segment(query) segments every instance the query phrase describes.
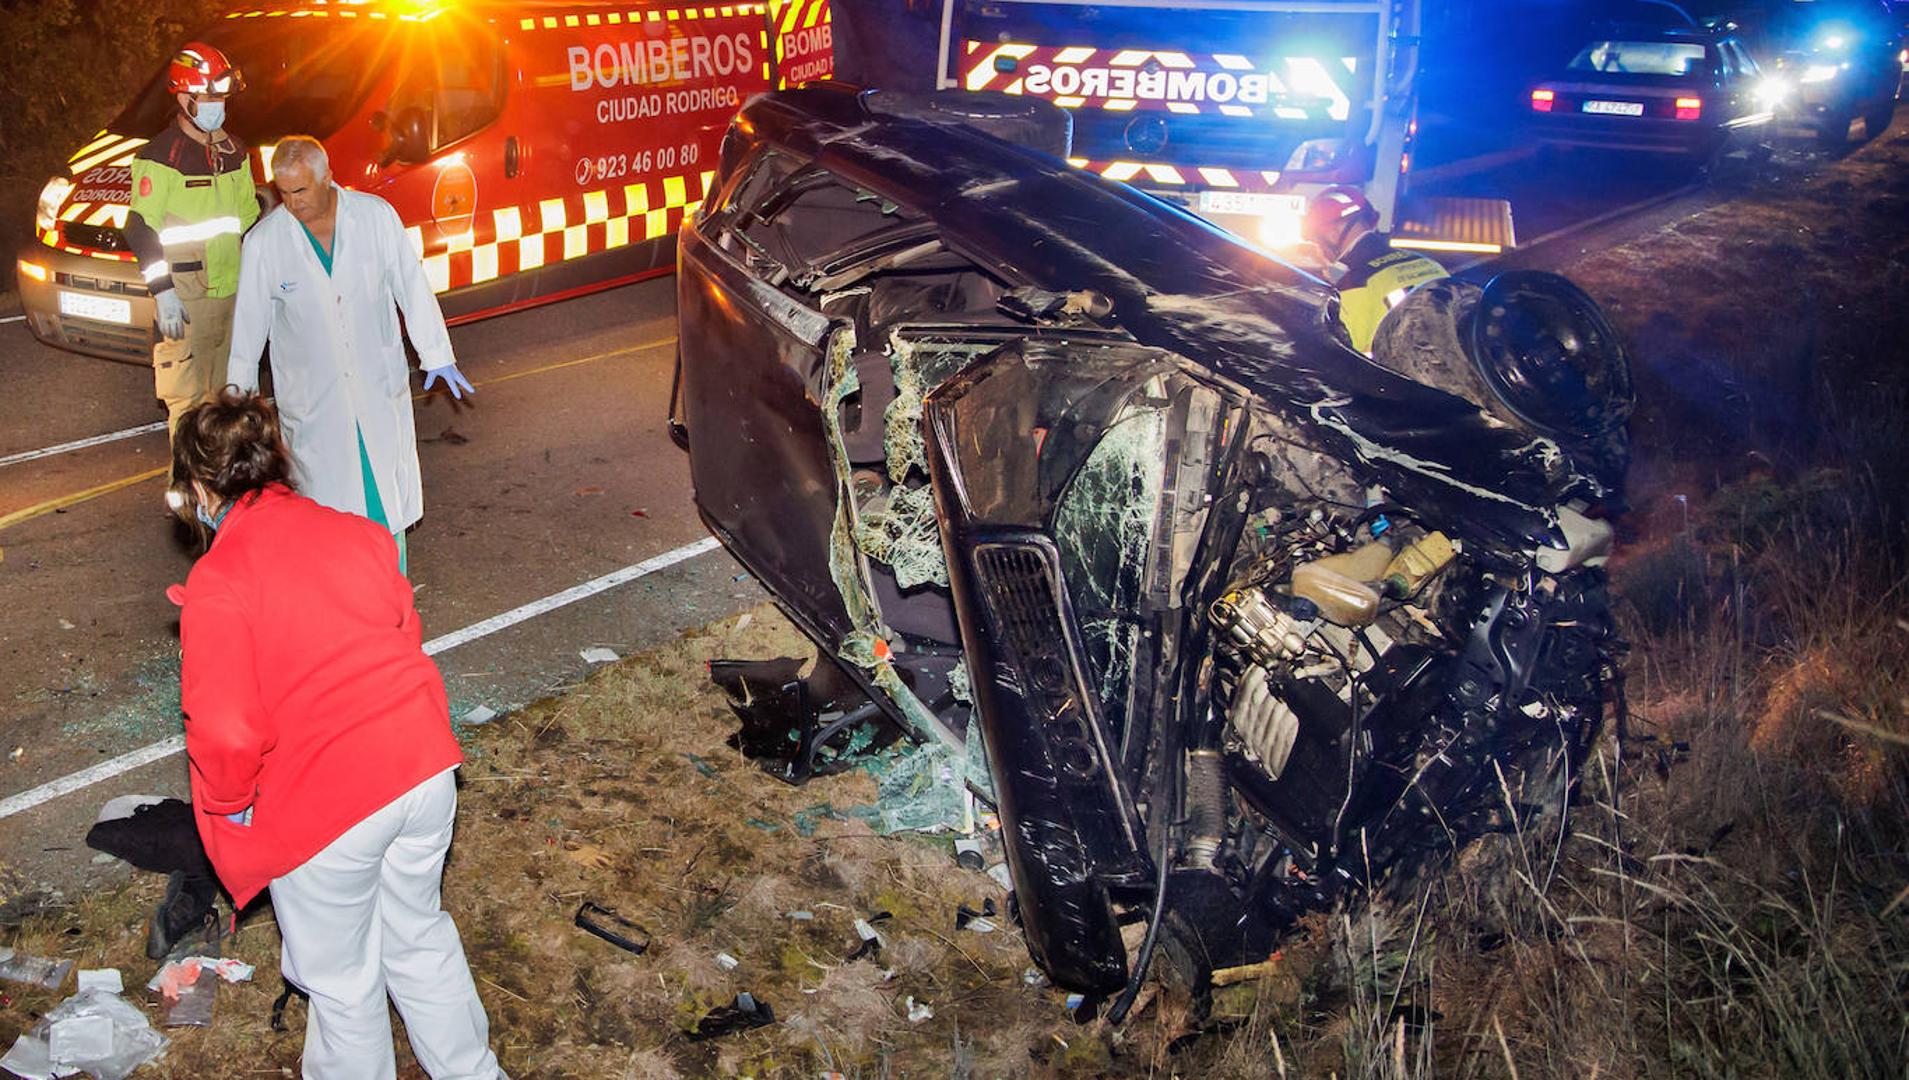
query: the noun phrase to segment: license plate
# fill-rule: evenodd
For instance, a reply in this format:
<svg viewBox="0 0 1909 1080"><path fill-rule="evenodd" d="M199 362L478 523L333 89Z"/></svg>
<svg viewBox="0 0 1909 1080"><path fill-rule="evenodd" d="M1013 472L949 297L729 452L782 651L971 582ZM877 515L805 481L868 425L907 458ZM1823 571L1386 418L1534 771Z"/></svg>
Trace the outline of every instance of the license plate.
<svg viewBox="0 0 1909 1080"><path fill-rule="evenodd" d="M128 300L64 291L59 292L60 311L64 315L128 325L132 324L132 306Z"/></svg>
<svg viewBox="0 0 1909 1080"><path fill-rule="evenodd" d="M1306 199L1301 195L1218 191L1203 191L1199 193L1198 208L1202 214L1221 213L1259 216L1276 215L1296 215L1304 212Z"/></svg>
<svg viewBox="0 0 1909 1080"><path fill-rule="evenodd" d="M1582 105L1582 112L1593 114L1629 116L1642 116L1644 112L1643 103L1599 100L1589 100Z"/></svg>

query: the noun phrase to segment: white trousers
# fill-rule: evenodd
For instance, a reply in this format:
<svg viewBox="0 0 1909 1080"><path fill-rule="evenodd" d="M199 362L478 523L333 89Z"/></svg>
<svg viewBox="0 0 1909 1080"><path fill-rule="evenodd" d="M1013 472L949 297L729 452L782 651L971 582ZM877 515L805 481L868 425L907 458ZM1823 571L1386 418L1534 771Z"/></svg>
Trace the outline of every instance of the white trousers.
<svg viewBox="0 0 1909 1080"><path fill-rule="evenodd" d="M307 1080L394 1080L396 1073L387 995L396 1002L418 1061L434 1080L497 1080L504 1075L488 1043L488 1025L453 920L441 907L441 880L456 813L454 770L438 774L356 825L307 862L271 883L270 894L283 939L281 967L285 977L310 995L302 1073Z"/></svg>

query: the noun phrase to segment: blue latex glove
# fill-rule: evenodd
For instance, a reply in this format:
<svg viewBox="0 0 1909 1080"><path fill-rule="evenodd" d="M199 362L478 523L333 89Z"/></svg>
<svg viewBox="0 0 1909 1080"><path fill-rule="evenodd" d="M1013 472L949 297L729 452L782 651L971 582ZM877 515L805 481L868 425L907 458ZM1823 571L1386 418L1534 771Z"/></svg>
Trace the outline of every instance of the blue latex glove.
<svg viewBox="0 0 1909 1080"><path fill-rule="evenodd" d="M154 298L157 309L157 323L162 336L168 339L177 340L185 337L185 327L189 321L183 302L173 289L167 289L157 294Z"/></svg>
<svg viewBox="0 0 1909 1080"><path fill-rule="evenodd" d="M441 378L455 399L460 399L467 393L474 393L473 385L458 371L454 363L446 366L425 370L424 390L429 391Z"/></svg>

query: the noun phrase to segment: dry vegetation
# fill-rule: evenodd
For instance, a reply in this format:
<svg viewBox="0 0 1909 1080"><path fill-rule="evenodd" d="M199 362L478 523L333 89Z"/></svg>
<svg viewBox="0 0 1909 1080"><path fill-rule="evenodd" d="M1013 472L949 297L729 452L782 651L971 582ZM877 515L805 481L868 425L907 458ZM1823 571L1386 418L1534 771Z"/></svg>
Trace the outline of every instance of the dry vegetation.
<svg viewBox="0 0 1909 1080"><path fill-rule="evenodd" d="M1904 746L1909 743L1909 597L1904 597L1905 345L1909 328L1909 139L1899 130L1803 186L1752 194L1566 269L1610 307L1632 340L1642 392L1635 514L1617 578L1632 639L1628 717L1600 746L1570 838L1516 836L1481 845L1430 891L1368 910L1315 918L1264 977L1217 991L1202 1022L1176 990L1154 993L1123 1031L1070 1021L1055 990L1027 985L1019 935L956 930L957 907L1003 897L985 876L956 869L942 841L875 837L852 810L875 796L866 776L831 777L794 790L767 778L723 744L732 723L701 669L709 656L774 656L800 647L792 631L767 608L601 673L579 690L467 734L471 754L448 885L505 1063L517 1077L844 1076L1901 1077L1909 1063L1909 864ZM248 922L234 950L260 967L255 984L225 989L215 1027L179 1033L170 1056L140 1076L290 1075L303 1029L268 1031L277 946L267 910ZM0 942L146 975L137 927L159 884L144 874L129 887L29 917ZM740 989L774 1005L777 1025L711 1042L690 1042L683 1033ZM615 908L654 932L651 951L633 957L576 930L570 919L585 897ZM9 1040L58 996L9 988L0 1040ZM887 911L880 959L852 959L855 917ZM935 1014L911 1023L908 998Z"/></svg>

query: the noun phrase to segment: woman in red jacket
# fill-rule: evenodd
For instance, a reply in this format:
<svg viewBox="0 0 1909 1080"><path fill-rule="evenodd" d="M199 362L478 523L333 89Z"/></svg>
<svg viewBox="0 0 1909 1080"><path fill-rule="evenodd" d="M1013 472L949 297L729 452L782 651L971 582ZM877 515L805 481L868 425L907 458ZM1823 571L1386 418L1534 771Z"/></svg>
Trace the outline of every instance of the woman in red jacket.
<svg viewBox="0 0 1909 1080"><path fill-rule="evenodd" d="M182 414L173 440L175 481L167 500L183 519L200 527L207 548L184 585L168 591L182 610L182 692L193 801L207 853L238 907L268 887L283 939L282 974L311 995L302 1069L310 1080L386 1080L396 1074L386 995L396 1001L418 1060L435 1080L492 1080L503 1075L488 1044L488 1025L451 918L440 906L440 886L455 816L455 770L462 756L450 729L444 682L422 650L419 620L391 533L364 518L327 509L293 492L276 414L268 402L228 390L222 398Z"/></svg>

